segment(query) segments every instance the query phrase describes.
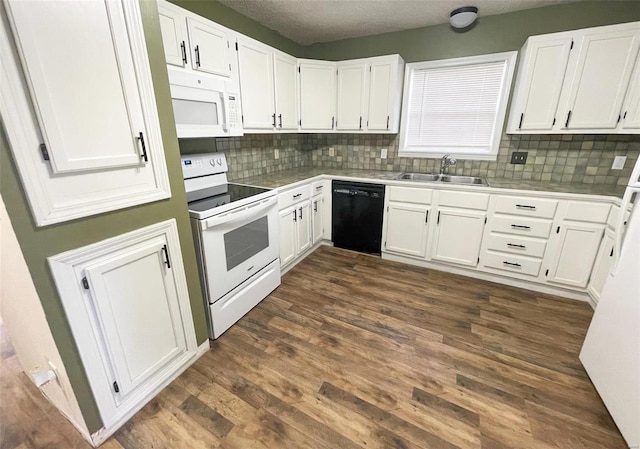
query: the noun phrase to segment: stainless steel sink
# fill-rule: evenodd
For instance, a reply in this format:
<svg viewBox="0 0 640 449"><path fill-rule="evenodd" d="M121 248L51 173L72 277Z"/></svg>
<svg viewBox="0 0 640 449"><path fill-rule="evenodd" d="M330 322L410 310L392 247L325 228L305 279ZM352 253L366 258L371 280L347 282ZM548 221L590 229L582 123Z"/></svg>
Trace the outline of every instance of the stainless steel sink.
<svg viewBox="0 0 640 449"><path fill-rule="evenodd" d="M488 185L484 178L477 177L453 175L435 174L409 173L404 173L394 178L397 180L403 180L419 182L438 182L462 185Z"/></svg>

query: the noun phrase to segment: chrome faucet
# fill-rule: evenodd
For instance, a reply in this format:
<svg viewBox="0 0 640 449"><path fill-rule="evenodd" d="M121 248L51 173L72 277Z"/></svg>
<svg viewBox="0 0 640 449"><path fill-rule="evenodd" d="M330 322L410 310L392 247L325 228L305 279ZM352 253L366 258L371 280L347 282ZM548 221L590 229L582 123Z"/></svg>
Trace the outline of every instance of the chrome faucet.
<svg viewBox="0 0 640 449"><path fill-rule="evenodd" d="M442 157L440 167L440 174L448 174L449 168L451 165L455 166L457 162L456 158L452 158L450 154L447 154Z"/></svg>

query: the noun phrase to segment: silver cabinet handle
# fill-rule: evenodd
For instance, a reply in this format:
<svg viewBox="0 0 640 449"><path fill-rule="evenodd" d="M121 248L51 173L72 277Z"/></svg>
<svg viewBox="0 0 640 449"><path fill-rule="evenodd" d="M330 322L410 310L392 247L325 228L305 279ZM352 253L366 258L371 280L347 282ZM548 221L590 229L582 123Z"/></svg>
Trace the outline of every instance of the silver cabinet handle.
<svg viewBox="0 0 640 449"><path fill-rule="evenodd" d="M522 225L511 224L511 227L517 229L530 229L530 226Z"/></svg>
<svg viewBox="0 0 640 449"><path fill-rule="evenodd" d="M299 219L302 219L302 207L300 207L299 210Z"/></svg>
<svg viewBox="0 0 640 449"><path fill-rule="evenodd" d="M509 262L508 261L504 261L503 264L508 266L517 267L521 267L521 264Z"/></svg>
<svg viewBox="0 0 640 449"><path fill-rule="evenodd" d="M536 210L536 206L525 205L517 204L516 203L516 207L521 209Z"/></svg>
<svg viewBox="0 0 640 449"><path fill-rule="evenodd" d="M298 198L302 196L302 193L298 193L298 194L293 195L293 199L294 199Z"/></svg>
<svg viewBox="0 0 640 449"><path fill-rule="evenodd" d="M507 243L507 246L511 247L516 248L526 249L526 246L524 245L517 244Z"/></svg>

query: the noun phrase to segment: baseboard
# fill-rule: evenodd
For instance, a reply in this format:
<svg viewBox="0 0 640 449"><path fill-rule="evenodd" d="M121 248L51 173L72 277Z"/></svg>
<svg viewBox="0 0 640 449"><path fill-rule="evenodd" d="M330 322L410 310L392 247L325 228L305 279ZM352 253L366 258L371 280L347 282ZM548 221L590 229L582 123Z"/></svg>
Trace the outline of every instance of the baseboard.
<svg viewBox="0 0 640 449"><path fill-rule="evenodd" d="M183 364L157 386L142 398L136 406L132 408L124 414L116 421L108 427L104 427L91 435L89 442L96 448L110 437L123 425L158 394L192 365L203 355L210 349L210 343L208 339L197 347L196 351L191 357L187 358Z"/></svg>
<svg viewBox="0 0 640 449"><path fill-rule="evenodd" d="M321 246L333 246L332 241L322 240L316 244L309 249L304 253L298 256L298 258L293 261L283 268L281 266L281 275L285 274L294 267L298 264L314 251Z"/></svg>

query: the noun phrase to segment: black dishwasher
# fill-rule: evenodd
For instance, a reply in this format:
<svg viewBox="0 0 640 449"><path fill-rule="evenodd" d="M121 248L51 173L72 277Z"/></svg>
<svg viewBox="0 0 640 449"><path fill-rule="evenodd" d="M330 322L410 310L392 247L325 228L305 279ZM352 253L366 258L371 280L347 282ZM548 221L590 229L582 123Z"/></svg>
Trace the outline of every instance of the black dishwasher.
<svg viewBox="0 0 640 449"><path fill-rule="evenodd" d="M339 181L332 181L332 239L335 247L343 248L356 251L375 254L380 254L381 246L384 200L384 185Z"/></svg>

